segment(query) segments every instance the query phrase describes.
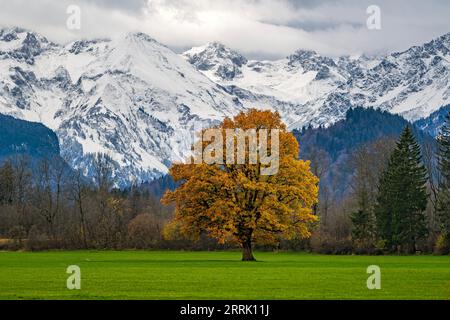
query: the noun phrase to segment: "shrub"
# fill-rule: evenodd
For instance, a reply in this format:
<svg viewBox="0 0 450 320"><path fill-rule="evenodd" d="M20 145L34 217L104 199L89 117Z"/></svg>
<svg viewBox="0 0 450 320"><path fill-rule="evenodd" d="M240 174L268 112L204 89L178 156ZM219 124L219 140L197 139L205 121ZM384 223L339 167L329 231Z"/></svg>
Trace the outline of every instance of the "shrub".
<svg viewBox="0 0 450 320"><path fill-rule="evenodd" d="M353 248L352 242L350 238L337 239L321 233L316 233L311 239L311 248L313 252L323 254L345 255L352 254Z"/></svg>
<svg viewBox="0 0 450 320"><path fill-rule="evenodd" d="M437 254L444 255L446 255L450 253L450 247L448 239L447 240L444 234L440 234L442 235L439 235L436 241L435 248L434 252Z"/></svg>
<svg viewBox="0 0 450 320"><path fill-rule="evenodd" d="M160 227L157 221L154 217L149 214L142 214L135 217L128 225L128 233L129 245L134 248L139 249L143 249L150 248L154 247L157 242L161 240L161 234Z"/></svg>

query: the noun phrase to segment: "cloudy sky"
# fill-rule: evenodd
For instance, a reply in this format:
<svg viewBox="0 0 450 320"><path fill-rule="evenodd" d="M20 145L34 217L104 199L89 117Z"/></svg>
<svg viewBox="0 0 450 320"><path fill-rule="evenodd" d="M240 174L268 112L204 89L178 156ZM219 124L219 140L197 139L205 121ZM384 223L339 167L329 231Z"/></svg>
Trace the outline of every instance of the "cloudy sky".
<svg viewBox="0 0 450 320"><path fill-rule="evenodd" d="M56 42L64 43L81 38L114 37L129 31L139 31L146 32L159 41L178 51L212 41L219 41L251 57L266 58L276 58L283 57L300 48L315 50L323 54L333 56L345 54L373 54L404 50L411 46L423 43L450 31L450 0L444 0L242 0L32 0L0 0L0 26L22 26L39 32ZM81 10L81 30L70 30L65 26L68 18L67 9L69 5L77 5ZM367 26L368 13L367 8L371 5L377 5L381 11L381 30L369 30Z"/></svg>

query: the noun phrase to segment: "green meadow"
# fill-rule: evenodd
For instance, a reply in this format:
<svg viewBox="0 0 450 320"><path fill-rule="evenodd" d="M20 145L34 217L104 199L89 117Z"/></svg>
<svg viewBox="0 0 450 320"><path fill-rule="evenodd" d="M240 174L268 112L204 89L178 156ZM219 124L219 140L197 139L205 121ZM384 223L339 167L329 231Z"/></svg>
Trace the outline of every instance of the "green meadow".
<svg viewBox="0 0 450 320"><path fill-rule="evenodd" d="M57 251L36 253L22 252L0 252L0 299L155 299L359 299L450 299L450 256L330 256L299 253L275 253L257 252L255 255L259 262L240 262L241 252L175 252L129 251L118 252L108 251ZM81 267L81 290L68 290L66 286L67 275L66 270L71 264ZM378 265L381 269L381 290L368 290L366 283L369 276L366 272L369 265Z"/></svg>

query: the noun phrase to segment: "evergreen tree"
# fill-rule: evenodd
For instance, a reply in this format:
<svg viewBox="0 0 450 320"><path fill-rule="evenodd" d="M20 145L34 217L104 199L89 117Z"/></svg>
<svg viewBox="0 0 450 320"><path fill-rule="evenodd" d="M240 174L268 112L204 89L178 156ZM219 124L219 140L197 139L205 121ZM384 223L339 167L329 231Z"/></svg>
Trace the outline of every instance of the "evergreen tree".
<svg viewBox="0 0 450 320"><path fill-rule="evenodd" d="M420 240L426 237L427 233L425 210L427 205L427 194L426 190L427 174L426 169L421 162L421 152L420 147L416 141L411 128L408 125L404 130L389 161L388 167L380 179L379 189L376 208L375 209L376 219L379 237L386 242L387 248L410 253L415 251Z"/></svg>
<svg viewBox="0 0 450 320"><path fill-rule="evenodd" d="M361 248L365 249L369 248L372 243L373 237L373 223L372 214L369 210L365 209L361 209L351 214L350 218L353 226L352 229L352 239L357 248Z"/></svg>
<svg viewBox="0 0 450 320"><path fill-rule="evenodd" d="M446 248L450 248L450 113L448 114L446 122L441 130L438 140L439 146L439 167L441 178L438 200L438 206L437 211L441 229L442 235L444 238Z"/></svg>
<svg viewBox="0 0 450 320"><path fill-rule="evenodd" d="M445 123L441 130L438 140L439 144L439 165L440 171L442 178L442 186L450 190L450 111Z"/></svg>

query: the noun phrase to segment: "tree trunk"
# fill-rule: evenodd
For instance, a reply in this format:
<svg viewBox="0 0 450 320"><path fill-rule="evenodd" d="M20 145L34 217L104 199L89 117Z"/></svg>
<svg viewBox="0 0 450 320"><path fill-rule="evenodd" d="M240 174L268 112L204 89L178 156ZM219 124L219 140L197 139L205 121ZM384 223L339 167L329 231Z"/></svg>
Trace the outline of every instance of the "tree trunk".
<svg viewBox="0 0 450 320"><path fill-rule="evenodd" d="M252 244L251 240L248 240L242 243L243 253L242 261L256 261L256 260L253 255L252 250Z"/></svg>

